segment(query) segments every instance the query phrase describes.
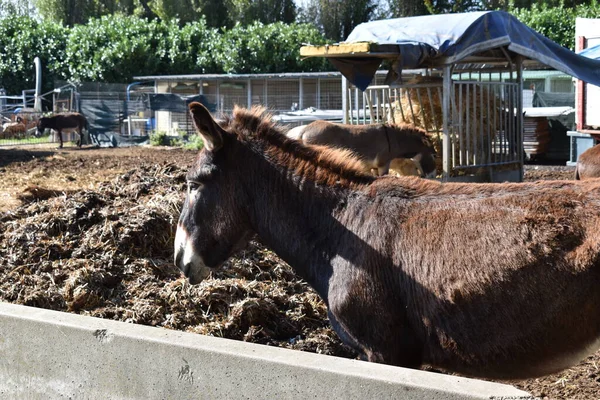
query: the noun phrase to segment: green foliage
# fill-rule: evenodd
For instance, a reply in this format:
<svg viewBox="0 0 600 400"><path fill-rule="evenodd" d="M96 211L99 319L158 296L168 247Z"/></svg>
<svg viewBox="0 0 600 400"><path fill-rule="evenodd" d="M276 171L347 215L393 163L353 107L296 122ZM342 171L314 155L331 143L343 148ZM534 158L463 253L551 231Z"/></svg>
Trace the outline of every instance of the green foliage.
<svg viewBox="0 0 600 400"><path fill-rule="evenodd" d="M156 17L156 14L149 8L147 0L18 0L21 1L32 1L35 5L40 15L42 16L44 21L53 21L68 26L73 26L86 23L93 18L120 13L126 15L133 15L147 17Z"/></svg>
<svg viewBox="0 0 600 400"><path fill-rule="evenodd" d="M53 80L47 77L57 77L65 79L67 69L64 62L65 56L65 44L69 31L61 25L50 22L39 22L29 16L10 16L0 19L0 87L4 87L9 94L20 93L21 90L34 88L35 81L35 73L34 60L36 56L40 58L42 66L43 90L50 90L53 86Z"/></svg>
<svg viewBox="0 0 600 400"><path fill-rule="evenodd" d="M0 19L0 87L4 87L10 95L34 87L34 70L33 58L37 56L42 59L44 91L52 90L55 80L79 82L92 81L111 83L130 83L135 75L195 74L212 73L267 73L313 71L322 71L331 69L324 58L300 59L299 50L304 43L323 44L327 42L315 26L308 24L286 24L282 23L264 24L256 22L248 26L237 25L231 29L222 31L208 26L204 18L181 26L177 20L162 21L121 15L112 15L90 20L87 24L69 28L55 22L39 22L29 16L13 16Z"/></svg>
<svg viewBox="0 0 600 400"><path fill-rule="evenodd" d="M257 21L267 24L276 22L293 23L296 19L296 6L294 0L230 0L229 12L231 19L243 25L247 25Z"/></svg>
<svg viewBox="0 0 600 400"><path fill-rule="evenodd" d="M352 2L341 0L307 0L299 11L298 16L298 20L306 23L310 23L318 27L323 33L325 37L335 42L343 41L358 24L371 20L373 17L381 15L381 11L377 12L379 2L372 0L356 0ZM390 12L388 17L394 17Z"/></svg>
<svg viewBox="0 0 600 400"><path fill-rule="evenodd" d="M170 74L217 73L221 72L222 68L219 64L215 56L220 50L222 39L217 29L208 27L205 19L203 17L198 21L189 23L180 28L177 27L176 21L168 22L168 34L166 40L166 44L165 53L161 56L166 57L166 63Z"/></svg>
<svg viewBox="0 0 600 400"><path fill-rule="evenodd" d="M187 150L193 150L197 151L201 150L204 146L204 144L202 138L198 135L192 135L191 137L187 136L187 141L184 143L183 148Z"/></svg>
<svg viewBox="0 0 600 400"><path fill-rule="evenodd" d="M162 131L155 131L150 133L150 144L154 146L179 146L185 149L190 150L201 150L204 145L202 138L198 135L188 136L186 132L182 131L178 133L178 136L169 136L166 132Z"/></svg>
<svg viewBox="0 0 600 400"><path fill-rule="evenodd" d="M300 47L305 43L316 44L326 44L325 40L314 26L306 24L291 24L277 23L265 25L258 21L248 26L237 25L223 34L223 40L221 51L216 55L224 73L269 73L303 71L315 71L324 70L326 65L323 59L317 59L301 60L299 54Z"/></svg>
<svg viewBox="0 0 600 400"><path fill-rule="evenodd" d="M35 0L0 0L0 17L12 15L18 15L22 16L31 14L35 12L35 8L33 2Z"/></svg>
<svg viewBox="0 0 600 400"><path fill-rule="evenodd" d="M154 131L156 132L151 132L149 136L150 138L150 144L154 146L167 146L170 144L170 140L166 132L164 131Z"/></svg>
<svg viewBox="0 0 600 400"><path fill-rule="evenodd" d="M600 18L600 6L596 0L586 5L580 5L574 8L562 6L552 7L545 4L539 5L534 3L529 9L521 8L513 8L508 10L522 22L538 32L564 47L574 50L575 40L575 21L577 17L596 18Z"/></svg>
<svg viewBox="0 0 600 400"><path fill-rule="evenodd" d="M149 5L153 12L162 20L169 20L176 19L181 21L184 23L193 21L200 18L201 14L195 8L190 0L151 0Z"/></svg>
<svg viewBox="0 0 600 400"><path fill-rule="evenodd" d="M78 25L72 28L69 35L66 52L66 61L71 79L80 81L126 82L131 80L134 75L146 70L150 74L162 70L166 51L167 26L158 22L133 17L114 15L91 20L87 25Z"/></svg>

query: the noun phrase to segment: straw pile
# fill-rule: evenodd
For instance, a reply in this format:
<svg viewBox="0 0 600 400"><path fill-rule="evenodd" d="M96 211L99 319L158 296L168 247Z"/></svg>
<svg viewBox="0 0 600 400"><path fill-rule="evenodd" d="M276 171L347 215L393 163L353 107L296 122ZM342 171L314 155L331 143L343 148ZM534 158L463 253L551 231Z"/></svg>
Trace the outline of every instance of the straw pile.
<svg viewBox="0 0 600 400"><path fill-rule="evenodd" d="M354 353L342 344L329 325L325 306L316 293L273 253L256 242L232 259L211 278L192 287L172 263L175 227L183 199L185 171L172 164L144 166L118 176L114 181L100 185L98 189L73 191L67 194L38 187L29 188L22 194L27 203L0 216L0 300L9 302L130 322L341 356L354 357Z"/></svg>
<svg viewBox="0 0 600 400"><path fill-rule="evenodd" d="M418 161L408 158L396 158L391 161L390 165L389 174L396 176L423 176L423 171Z"/></svg>

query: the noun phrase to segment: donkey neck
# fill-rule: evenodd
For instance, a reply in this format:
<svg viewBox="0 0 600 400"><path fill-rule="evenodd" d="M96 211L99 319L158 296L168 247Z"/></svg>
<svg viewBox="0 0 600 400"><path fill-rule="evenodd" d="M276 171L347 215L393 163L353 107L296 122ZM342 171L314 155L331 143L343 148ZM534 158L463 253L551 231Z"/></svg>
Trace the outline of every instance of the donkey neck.
<svg viewBox="0 0 600 400"><path fill-rule="evenodd" d="M244 189L250 201L248 214L251 226L263 243L272 249L318 292L327 303L328 280L332 273L331 260L336 241L330 238L342 238L343 230L336 218L345 208L350 198L355 191L345 187L334 187L319 183L295 173L285 166L272 163L262 159L260 169L252 173L246 173L247 180Z"/></svg>

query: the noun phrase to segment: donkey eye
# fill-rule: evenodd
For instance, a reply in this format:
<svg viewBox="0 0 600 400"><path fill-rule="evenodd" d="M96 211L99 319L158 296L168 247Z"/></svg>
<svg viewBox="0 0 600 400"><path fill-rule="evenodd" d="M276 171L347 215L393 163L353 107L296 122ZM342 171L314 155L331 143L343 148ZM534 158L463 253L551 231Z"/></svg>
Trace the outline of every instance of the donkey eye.
<svg viewBox="0 0 600 400"><path fill-rule="evenodd" d="M200 189L202 185L200 182L194 181L187 181L188 192L196 191Z"/></svg>

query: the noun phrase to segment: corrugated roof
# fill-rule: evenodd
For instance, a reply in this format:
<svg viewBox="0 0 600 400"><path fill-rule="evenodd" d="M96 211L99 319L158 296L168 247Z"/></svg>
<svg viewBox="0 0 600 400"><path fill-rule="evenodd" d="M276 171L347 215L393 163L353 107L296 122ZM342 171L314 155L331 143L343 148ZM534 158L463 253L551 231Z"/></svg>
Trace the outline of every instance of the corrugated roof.
<svg viewBox="0 0 600 400"><path fill-rule="evenodd" d="M197 81L201 80L205 81L216 80L237 80L260 79L279 79L283 80L287 79L310 78L330 78L341 77L341 73L336 71L332 71L330 72L303 72L281 73L249 74L201 74L179 75L157 75L135 76L132 78L137 81L154 81L158 80L163 81Z"/></svg>

